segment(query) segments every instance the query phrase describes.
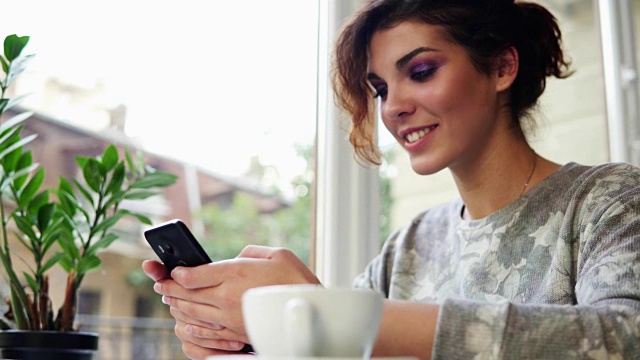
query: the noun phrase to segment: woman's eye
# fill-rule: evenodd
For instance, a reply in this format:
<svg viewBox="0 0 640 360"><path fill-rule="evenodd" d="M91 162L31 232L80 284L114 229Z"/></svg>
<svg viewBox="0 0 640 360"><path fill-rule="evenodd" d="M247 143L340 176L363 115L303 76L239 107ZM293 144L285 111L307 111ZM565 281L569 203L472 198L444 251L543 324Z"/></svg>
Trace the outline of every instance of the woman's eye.
<svg viewBox="0 0 640 360"><path fill-rule="evenodd" d="M429 79L436 71L438 67L426 64L420 64L411 69L410 74L411 80L422 81Z"/></svg>
<svg viewBox="0 0 640 360"><path fill-rule="evenodd" d="M387 95L387 86L385 85L373 85L374 93L374 97L378 97L383 98Z"/></svg>

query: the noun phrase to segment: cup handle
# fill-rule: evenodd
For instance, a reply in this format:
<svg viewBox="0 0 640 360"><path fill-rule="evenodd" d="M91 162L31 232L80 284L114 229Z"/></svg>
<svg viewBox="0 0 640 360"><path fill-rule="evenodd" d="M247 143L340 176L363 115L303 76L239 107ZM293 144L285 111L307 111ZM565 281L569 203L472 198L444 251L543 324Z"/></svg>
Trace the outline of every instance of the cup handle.
<svg viewBox="0 0 640 360"><path fill-rule="evenodd" d="M290 352L295 356L313 356L313 339L314 335L313 330L313 306L301 298L295 298L290 300L286 303L285 320L285 335L290 348Z"/></svg>

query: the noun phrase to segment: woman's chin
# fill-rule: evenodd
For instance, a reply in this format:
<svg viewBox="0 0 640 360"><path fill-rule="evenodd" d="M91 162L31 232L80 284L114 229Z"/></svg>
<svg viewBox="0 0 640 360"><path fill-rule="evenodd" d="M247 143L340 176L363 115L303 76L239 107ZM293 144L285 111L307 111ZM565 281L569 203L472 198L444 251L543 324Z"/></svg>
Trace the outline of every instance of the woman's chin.
<svg viewBox="0 0 640 360"><path fill-rule="evenodd" d="M411 166L414 172L419 175L431 175L436 173L444 169L446 167L438 166L431 161L425 159L415 158L411 158L410 161Z"/></svg>

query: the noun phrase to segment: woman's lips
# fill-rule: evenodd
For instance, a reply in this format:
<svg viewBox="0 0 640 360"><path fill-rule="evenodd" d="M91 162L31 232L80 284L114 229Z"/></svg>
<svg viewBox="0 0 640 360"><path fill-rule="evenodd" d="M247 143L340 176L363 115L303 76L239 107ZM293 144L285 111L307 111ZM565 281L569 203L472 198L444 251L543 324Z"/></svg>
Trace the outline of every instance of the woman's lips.
<svg viewBox="0 0 640 360"><path fill-rule="evenodd" d="M433 125L409 131L402 135L402 138L405 140L404 145L406 149L410 151L421 145L429 134L438 127L438 124Z"/></svg>

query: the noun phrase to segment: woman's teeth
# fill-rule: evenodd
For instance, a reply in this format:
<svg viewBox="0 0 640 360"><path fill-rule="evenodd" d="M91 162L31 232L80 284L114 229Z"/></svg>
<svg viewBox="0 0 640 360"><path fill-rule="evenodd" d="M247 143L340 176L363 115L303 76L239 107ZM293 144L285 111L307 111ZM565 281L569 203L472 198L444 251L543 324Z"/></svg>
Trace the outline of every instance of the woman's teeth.
<svg viewBox="0 0 640 360"><path fill-rule="evenodd" d="M428 127L430 128L421 129L410 133L406 135L405 134L405 139L410 143L417 141L429 133L432 129L432 127Z"/></svg>

